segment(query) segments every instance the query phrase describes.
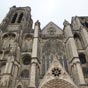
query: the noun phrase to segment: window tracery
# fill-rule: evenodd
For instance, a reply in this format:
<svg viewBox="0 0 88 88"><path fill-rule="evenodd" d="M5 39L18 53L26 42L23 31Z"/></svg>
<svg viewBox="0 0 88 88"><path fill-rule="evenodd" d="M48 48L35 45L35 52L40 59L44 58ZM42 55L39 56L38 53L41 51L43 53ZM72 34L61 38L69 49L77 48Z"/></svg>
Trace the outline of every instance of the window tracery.
<svg viewBox="0 0 88 88"><path fill-rule="evenodd" d="M24 65L29 65L31 62L31 56L26 54L26 55L23 56L22 61Z"/></svg>
<svg viewBox="0 0 88 88"><path fill-rule="evenodd" d="M55 57L57 57L57 59L59 60L59 59L63 59L62 57L63 57L64 54L64 47L63 47L63 42L60 40L59 39L49 39L45 42L44 46L43 46L42 53L43 53L43 56L42 57L45 61L42 62L42 63L45 63L43 64L43 67L42 67L43 69L46 72ZM46 69L46 68L48 68ZM45 67L45 68L44 67ZM45 69L45 70L44 69Z"/></svg>
<svg viewBox="0 0 88 88"><path fill-rule="evenodd" d="M61 73L61 70L58 68L54 68L52 69L52 73L56 78L58 75L58 78Z"/></svg>

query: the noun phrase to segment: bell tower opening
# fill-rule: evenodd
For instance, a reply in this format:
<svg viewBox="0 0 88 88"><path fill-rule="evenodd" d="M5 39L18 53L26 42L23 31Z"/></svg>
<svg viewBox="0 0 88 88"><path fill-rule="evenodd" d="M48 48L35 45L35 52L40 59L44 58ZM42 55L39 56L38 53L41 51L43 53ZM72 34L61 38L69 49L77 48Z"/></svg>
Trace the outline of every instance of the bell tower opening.
<svg viewBox="0 0 88 88"><path fill-rule="evenodd" d="M22 12L19 16L18 21L16 22L21 23L23 17L23 13Z"/></svg>
<svg viewBox="0 0 88 88"><path fill-rule="evenodd" d="M15 23L17 17L17 13L15 13L12 19L11 23Z"/></svg>

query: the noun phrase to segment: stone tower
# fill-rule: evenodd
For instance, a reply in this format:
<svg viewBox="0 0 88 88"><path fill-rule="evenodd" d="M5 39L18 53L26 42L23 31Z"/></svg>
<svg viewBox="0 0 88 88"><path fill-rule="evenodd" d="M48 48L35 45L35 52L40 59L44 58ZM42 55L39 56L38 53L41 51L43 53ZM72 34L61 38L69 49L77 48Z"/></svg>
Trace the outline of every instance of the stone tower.
<svg viewBox="0 0 88 88"><path fill-rule="evenodd" d="M63 30L55 24L52 22L48 23L42 30L40 27L40 22L38 21L35 22L34 27L32 27L33 23L33 21L31 17L31 8L29 7L18 7L15 6L11 7L8 13L0 25L0 88L88 88L88 17L76 17L78 16L72 17L71 25L68 21L65 20L63 24L64 24L64 26Z"/></svg>

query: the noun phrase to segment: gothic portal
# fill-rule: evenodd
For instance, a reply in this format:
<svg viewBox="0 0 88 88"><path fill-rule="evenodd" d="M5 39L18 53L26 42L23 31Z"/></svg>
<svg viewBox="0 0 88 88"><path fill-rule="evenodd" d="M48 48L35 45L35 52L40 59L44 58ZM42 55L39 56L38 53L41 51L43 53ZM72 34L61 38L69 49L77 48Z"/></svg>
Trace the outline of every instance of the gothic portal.
<svg viewBox="0 0 88 88"><path fill-rule="evenodd" d="M65 20L63 24L64 28L62 29L52 22L48 23L43 29L41 29L39 21L35 22L34 27L33 26L33 21L31 15L31 8L29 7L18 7L14 6L12 7L11 7L8 13L0 25L0 88L88 88L88 17L77 17L79 16L72 17L72 19L71 23Z"/></svg>

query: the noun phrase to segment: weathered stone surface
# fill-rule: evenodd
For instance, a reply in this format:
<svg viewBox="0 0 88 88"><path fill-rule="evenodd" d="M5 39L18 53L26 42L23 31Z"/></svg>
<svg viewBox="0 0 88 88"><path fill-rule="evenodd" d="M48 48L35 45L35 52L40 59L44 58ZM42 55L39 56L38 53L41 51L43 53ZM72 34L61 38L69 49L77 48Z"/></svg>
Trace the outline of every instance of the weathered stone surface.
<svg viewBox="0 0 88 88"><path fill-rule="evenodd" d="M41 30L40 24L42 24L38 21L36 21L34 25L34 29L32 29L33 21L31 17L31 8L27 6L28 7L21 7L11 6L10 10L0 25L0 88L88 88L88 17L77 17L79 16L72 17L72 19L71 23L65 20L63 24L64 24L64 26L63 30L53 22L50 22Z"/></svg>

